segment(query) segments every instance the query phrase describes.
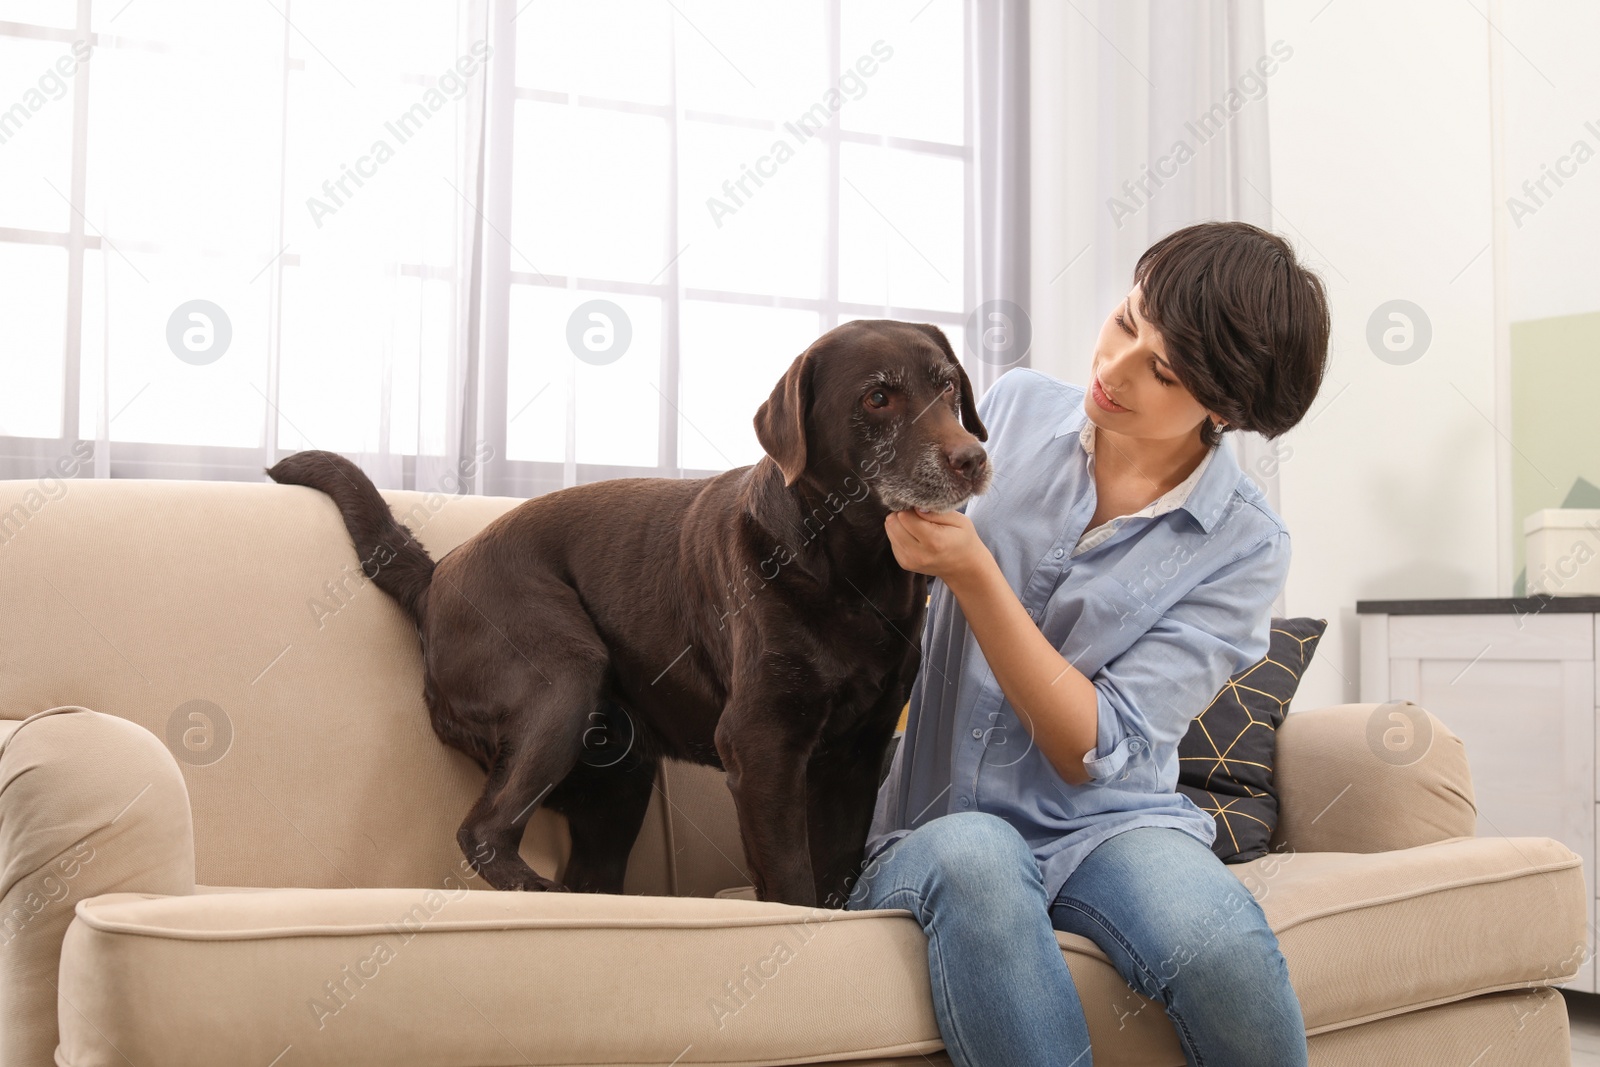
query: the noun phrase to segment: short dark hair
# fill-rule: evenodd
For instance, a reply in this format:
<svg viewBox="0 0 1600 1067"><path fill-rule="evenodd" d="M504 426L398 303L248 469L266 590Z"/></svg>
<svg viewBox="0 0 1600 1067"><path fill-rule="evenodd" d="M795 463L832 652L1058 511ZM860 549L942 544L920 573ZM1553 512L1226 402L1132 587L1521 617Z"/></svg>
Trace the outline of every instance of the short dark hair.
<svg viewBox="0 0 1600 1067"><path fill-rule="evenodd" d="M1291 246L1280 236L1242 221L1211 221L1180 228L1157 241L1142 254L1134 269L1134 282L1142 285L1145 318L1161 333L1176 376L1202 406L1226 419L1226 429L1243 428L1273 439L1294 427L1310 408L1325 374L1331 321L1324 285L1316 274L1299 264ZM1198 427L1201 440L1209 446L1220 443L1225 432L1208 418Z"/></svg>

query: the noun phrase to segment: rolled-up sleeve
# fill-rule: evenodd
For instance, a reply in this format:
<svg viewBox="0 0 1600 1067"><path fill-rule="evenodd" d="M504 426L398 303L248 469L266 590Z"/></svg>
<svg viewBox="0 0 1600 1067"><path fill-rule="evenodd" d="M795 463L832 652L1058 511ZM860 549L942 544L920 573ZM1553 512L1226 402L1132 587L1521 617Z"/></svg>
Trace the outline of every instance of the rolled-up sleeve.
<svg viewBox="0 0 1600 1067"><path fill-rule="evenodd" d="M1192 722L1231 677L1262 658L1269 648L1272 606L1287 577L1291 553L1289 534L1280 529L1207 577L1157 619L1148 631L1091 677L1098 697L1096 744L1082 758L1089 779L1104 780L1120 774L1131 759L1149 758L1152 747L1176 746Z"/></svg>

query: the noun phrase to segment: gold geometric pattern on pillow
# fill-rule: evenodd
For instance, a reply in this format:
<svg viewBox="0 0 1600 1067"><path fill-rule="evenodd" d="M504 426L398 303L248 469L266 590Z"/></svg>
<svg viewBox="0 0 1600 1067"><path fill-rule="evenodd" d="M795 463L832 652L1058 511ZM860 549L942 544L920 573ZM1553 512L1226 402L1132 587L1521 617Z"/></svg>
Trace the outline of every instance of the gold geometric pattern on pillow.
<svg viewBox="0 0 1600 1067"><path fill-rule="evenodd" d="M1250 782L1270 782L1273 767L1259 757L1274 750L1276 727L1283 719L1300 679L1300 674L1322 635L1322 629L1303 635L1275 626L1270 631L1280 658L1275 658L1271 650L1265 658L1230 679L1191 724L1179 754L1180 778L1190 790L1190 799L1217 821L1219 832L1236 856L1249 846L1244 838L1260 838L1260 831L1247 833L1245 826L1252 823L1270 835L1274 827L1258 814L1262 805L1249 802L1264 800L1275 809L1275 797Z"/></svg>

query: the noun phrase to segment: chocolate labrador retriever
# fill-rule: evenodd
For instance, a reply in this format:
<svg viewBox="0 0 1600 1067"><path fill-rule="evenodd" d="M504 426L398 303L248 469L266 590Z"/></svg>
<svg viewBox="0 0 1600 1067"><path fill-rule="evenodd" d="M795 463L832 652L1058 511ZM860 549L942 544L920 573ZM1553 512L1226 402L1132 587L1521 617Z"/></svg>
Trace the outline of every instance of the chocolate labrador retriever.
<svg viewBox="0 0 1600 1067"><path fill-rule="evenodd" d="M424 695L436 735L473 758L487 773L486 787L457 834L472 867L495 889L618 892L663 757L725 769L756 894L764 901L843 908L870 828L882 760L919 664L927 578L899 567L883 526L890 509L948 510L988 488L993 474L968 377L937 326L860 319L830 330L797 356L753 419L765 456L758 463L702 479L622 478L566 488L526 500L434 563L355 464L329 451L299 451L266 471L277 482L317 488L335 501L368 576L414 616L423 647ZM537 874L517 854L525 823L539 802L567 816L572 844L563 884Z"/></svg>

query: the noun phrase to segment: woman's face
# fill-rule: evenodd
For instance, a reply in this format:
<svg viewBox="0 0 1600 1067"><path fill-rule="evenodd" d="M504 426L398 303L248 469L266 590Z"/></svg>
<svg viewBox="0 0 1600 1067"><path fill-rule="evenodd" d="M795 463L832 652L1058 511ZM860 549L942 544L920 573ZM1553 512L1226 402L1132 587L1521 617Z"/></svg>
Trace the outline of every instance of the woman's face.
<svg viewBox="0 0 1600 1067"><path fill-rule="evenodd" d="M1193 435L1197 426L1207 417L1207 411L1177 379L1166 359L1165 340L1144 317L1141 286L1135 285L1123 302L1108 315L1097 339L1089 391L1085 399L1085 411L1098 427L1135 438L1175 438ZM1114 411L1100 405L1095 381L1118 407Z"/></svg>

